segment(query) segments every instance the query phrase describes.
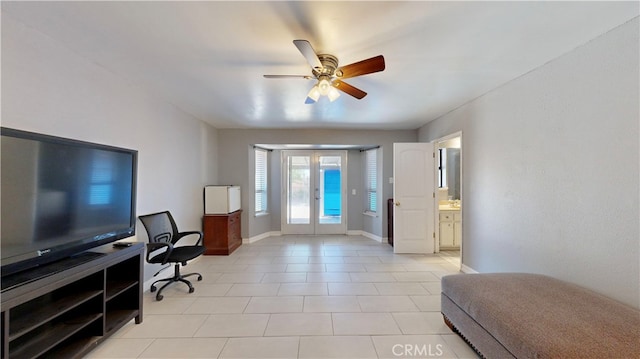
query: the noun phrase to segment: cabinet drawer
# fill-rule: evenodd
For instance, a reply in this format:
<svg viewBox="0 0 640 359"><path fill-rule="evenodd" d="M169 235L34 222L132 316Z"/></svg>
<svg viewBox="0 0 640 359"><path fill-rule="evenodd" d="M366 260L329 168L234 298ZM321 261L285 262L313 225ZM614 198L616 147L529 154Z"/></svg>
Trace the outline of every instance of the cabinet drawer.
<svg viewBox="0 0 640 359"><path fill-rule="evenodd" d="M461 213L457 212L455 214L454 212L453 219L455 221L461 221Z"/></svg>
<svg viewBox="0 0 640 359"><path fill-rule="evenodd" d="M228 231L231 232L240 231L240 222L239 218L235 220L229 220L228 224L227 225Z"/></svg>
<svg viewBox="0 0 640 359"><path fill-rule="evenodd" d="M445 212L440 212L439 216L439 220L442 221L453 221L454 219L454 217L453 213Z"/></svg>

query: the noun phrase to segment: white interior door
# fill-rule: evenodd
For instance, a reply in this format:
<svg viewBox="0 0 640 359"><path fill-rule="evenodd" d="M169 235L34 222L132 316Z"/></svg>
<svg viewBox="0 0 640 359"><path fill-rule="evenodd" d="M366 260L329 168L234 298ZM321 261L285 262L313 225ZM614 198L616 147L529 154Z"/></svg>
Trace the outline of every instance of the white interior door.
<svg viewBox="0 0 640 359"><path fill-rule="evenodd" d="M435 229L434 213L435 209L434 186L435 177L434 168L434 148L432 143L394 143L394 171L394 223L394 253L434 253Z"/></svg>
<svg viewBox="0 0 640 359"><path fill-rule="evenodd" d="M292 150L282 152L283 169L281 230L283 234L346 234L347 227L346 222L346 151L312 151Z"/></svg>

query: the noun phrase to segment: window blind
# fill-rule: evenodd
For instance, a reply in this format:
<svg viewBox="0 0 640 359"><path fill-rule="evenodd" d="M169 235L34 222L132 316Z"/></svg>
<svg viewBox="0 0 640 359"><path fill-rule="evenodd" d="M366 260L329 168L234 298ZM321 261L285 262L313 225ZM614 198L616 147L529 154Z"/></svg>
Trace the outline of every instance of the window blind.
<svg viewBox="0 0 640 359"><path fill-rule="evenodd" d="M260 149L255 149L255 214L267 212L267 151Z"/></svg>
<svg viewBox="0 0 640 359"><path fill-rule="evenodd" d="M367 200L366 207L366 211L376 213L377 211L377 149L371 149L366 151L366 162L365 167L366 179L366 194Z"/></svg>

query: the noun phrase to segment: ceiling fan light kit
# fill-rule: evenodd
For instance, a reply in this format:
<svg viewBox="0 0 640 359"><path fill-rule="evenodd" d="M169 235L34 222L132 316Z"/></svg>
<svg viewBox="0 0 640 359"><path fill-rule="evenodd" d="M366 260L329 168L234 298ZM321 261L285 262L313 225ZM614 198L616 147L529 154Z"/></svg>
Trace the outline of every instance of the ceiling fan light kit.
<svg viewBox="0 0 640 359"><path fill-rule="evenodd" d="M331 102L335 101L340 95L339 90L348 94L358 99L364 98L367 93L357 88L342 81L341 79L355 77L385 70L384 56L380 55L348 65L339 68L337 57L329 54L317 54L310 44L307 40L294 40L293 43L307 60L311 67L313 76L305 75L264 75L265 78L300 78L309 79L313 78L319 80L309 92L305 103L314 103L318 101L321 96L327 96Z"/></svg>
<svg viewBox="0 0 640 359"><path fill-rule="evenodd" d="M321 96L327 96L330 101L331 102L335 101L340 95L339 91L334 87L331 86L327 80L320 80L318 84L314 85L307 95L307 101L304 103L314 103L318 101ZM326 81L323 84L322 81Z"/></svg>
<svg viewBox="0 0 640 359"><path fill-rule="evenodd" d="M318 101L321 95L319 89L317 85L314 85L309 92L307 96L308 98L312 100L312 103L314 103Z"/></svg>
<svg viewBox="0 0 640 359"><path fill-rule="evenodd" d="M331 87L331 85L330 81L326 75L322 75L324 76L320 76L317 86L321 95L326 96L327 96Z"/></svg>
<svg viewBox="0 0 640 359"><path fill-rule="evenodd" d="M331 102L335 101L340 95L339 91L334 87L331 87L328 92L327 96Z"/></svg>

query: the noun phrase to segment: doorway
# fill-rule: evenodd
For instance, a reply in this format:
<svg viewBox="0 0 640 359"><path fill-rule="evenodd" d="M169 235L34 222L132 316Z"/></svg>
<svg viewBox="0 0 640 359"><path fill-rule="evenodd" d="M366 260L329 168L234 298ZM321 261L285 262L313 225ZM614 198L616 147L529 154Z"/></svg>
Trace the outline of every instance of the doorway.
<svg viewBox="0 0 640 359"><path fill-rule="evenodd" d="M459 264L463 241L463 229L462 178L462 134L459 132L436 140L436 154L437 192L436 218L437 227L436 236L437 252L446 255Z"/></svg>
<svg viewBox="0 0 640 359"><path fill-rule="evenodd" d="M281 215L282 221L281 230L283 234L346 234L346 194L347 190L346 175L346 151L326 151L286 150L282 153L282 211Z"/></svg>

